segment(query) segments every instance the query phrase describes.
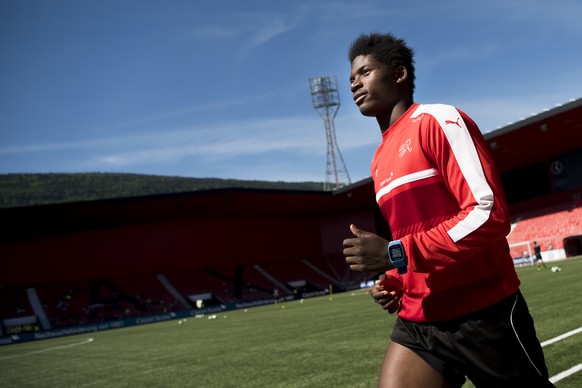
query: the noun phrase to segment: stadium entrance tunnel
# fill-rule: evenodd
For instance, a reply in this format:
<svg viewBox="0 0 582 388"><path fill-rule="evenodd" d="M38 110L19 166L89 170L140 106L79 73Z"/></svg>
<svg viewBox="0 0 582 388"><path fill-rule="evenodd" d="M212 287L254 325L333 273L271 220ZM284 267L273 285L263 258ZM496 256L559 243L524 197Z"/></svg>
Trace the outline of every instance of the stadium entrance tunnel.
<svg viewBox="0 0 582 388"><path fill-rule="evenodd" d="M563 239L563 243L564 249L566 253L566 257L571 257L575 256L582 255L582 235L578 235L576 236L570 236Z"/></svg>

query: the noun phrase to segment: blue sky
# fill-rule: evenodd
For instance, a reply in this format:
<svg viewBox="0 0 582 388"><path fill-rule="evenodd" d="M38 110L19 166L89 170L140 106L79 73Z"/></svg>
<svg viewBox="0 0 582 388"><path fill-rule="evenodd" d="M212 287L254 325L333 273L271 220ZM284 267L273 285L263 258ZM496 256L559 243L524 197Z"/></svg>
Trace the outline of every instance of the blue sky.
<svg viewBox="0 0 582 388"><path fill-rule="evenodd" d="M356 1L250 1L53 0L1 0L0 5L0 173L43 172L121 172L190 177L209 177L279 181L325 181L326 147L324 122L311 105L308 78L319 76L337 76L341 104L335 120L337 140L353 182L369 177L369 163L381 135L374 119L361 117L350 97L347 47L361 33L389 31L405 39L415 51L417 75L415 101L423 103L449 103L465 110L485 133L582 96L582 2L577 0L395 1L360 0Z"/></svg>

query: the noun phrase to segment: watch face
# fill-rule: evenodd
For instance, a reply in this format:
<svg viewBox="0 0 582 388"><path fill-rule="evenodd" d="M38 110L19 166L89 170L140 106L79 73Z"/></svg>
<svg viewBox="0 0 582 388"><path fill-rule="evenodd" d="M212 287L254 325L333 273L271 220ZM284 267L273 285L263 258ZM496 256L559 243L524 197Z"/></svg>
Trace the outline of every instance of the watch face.
<svg viewBox="0 0 582 388"><path fill-rule="evenodd" d="M403 253L400 247L396 246L394 247L390 247L390 256L392 259L393 260L401 259L403 257Z"/></svg>

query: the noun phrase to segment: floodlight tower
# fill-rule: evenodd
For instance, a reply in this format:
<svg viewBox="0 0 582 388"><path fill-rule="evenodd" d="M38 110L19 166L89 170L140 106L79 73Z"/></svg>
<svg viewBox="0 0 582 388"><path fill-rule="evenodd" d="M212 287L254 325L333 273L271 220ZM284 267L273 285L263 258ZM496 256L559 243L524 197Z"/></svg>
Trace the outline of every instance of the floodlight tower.
<svg viewBox="0 0 582 388"><path fill-rule="evenodd" d="M340 105L337 83L335 76L331 77L317 77L309 79L312 102L315 109L324 120L327 140L327 150L326 179L324 185L324 190L330 190L339 188L347 184L351 184L351 180L342 156L338 146L335 133L334 120Z"/></svg>

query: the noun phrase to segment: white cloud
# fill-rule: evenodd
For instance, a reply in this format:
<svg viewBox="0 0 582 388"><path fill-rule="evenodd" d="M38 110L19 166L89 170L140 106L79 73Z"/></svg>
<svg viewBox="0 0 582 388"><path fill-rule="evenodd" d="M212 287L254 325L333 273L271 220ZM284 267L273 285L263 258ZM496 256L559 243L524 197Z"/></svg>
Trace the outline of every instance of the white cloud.
<svg viewBox="0 0 582 388"><path fill-rule="evenodd" d="M240 62L247 58L255 49L271 41L280 35L290 31L295 27L296 23L287 15L280 13L236 13L231 15L225 15L221 21L226 25L222 26L214 24L210 25L200 25L191 30L187 35L191 37L205 39L214 39L219 40L222 45L227 44L235 49L232 50L236 61Z"/></svg>
<svg viewBox="0 0 582 388"><path fill-rule="evenodd" d="M108 143L123 146L124 149L98 156L96 162L109 166L129 166L147 163L174 162L185 157L194 157L198 160L208 162L278 152L293 152L299 157L303 154L316 155L326 155L326 142L324 121L316 117L283 117L285 118L251 120L244 122L223 123L215 127L195 127L171 131L164 130L127 137L120 137L109 139ZM374 126L370 127L369 119L364 122L357 115L336 120L336 133L340 150L347 151L372 144L379 142L379 130Z"/></svg>
<svg viewBox="0 0 582 388"><path fill-rule="evenodd" d="M247 35L243 40L236 51L236 60L241 61L245 59L258 47L267 43L280 35L290 31L294 28L295 23L287 20L287 17L283 15L270 15L257 18L253 17L247 27Z"/></svg>
<svg viewBox="0 0 582 388"><path fill-rule="evenodd" d="M107 166L125 166L172 161L176 161L185 157L195 157L199 160L212 161L283 151L292 151L299 153L321 154L325 149L321 143L325 139L322 132L320 136L314 136L315 131L320 128L316 119L308 118L280 118L232 123L223 123L216 127L206 127L190 128L171 131L165 130L134 136L111 139L110 143L121 145L127 148L96 157L97 161Z"/></svg>

